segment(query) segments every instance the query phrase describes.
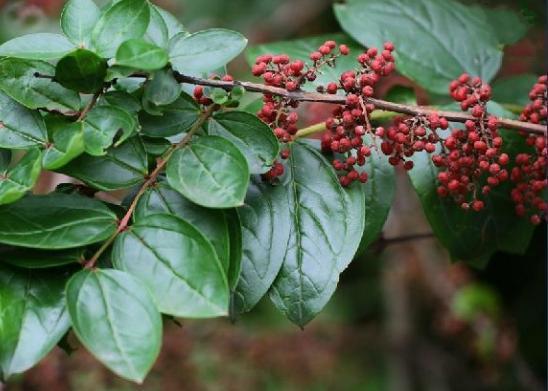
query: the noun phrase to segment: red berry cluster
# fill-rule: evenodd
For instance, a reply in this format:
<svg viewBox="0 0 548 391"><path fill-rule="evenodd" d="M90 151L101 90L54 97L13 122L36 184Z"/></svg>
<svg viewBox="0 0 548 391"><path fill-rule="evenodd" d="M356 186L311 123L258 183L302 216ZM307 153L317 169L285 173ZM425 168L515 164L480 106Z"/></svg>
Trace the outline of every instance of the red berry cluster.
<svg viewBox="0 0 548 391"><path fill-rule="evenodd" d="M338 45L338 51L336 41L326 41L315 51L310 54L311 66L300 60L291 61L286 54L274 55L267 54L258 56L252 68L253 75L262 77L266 85L283 88L291 92L299 90L304 83L315 80L319 68L324 65L333 66L338 56L348 54L350 49L345 45ZM257 116L270 126L278 139L283 143L291 142L297 131L298 114L294 111L298 106L299 102L288 98L265 94L263 98L263 105ZM263 179L271 181L283 174L284 170L282 163L276 162L270 171L263 175ZM289 156L289 150L285 149L281 153L280 157L286 160Z"/></svg>
<svg viewBox="0 0 548 391"><path fill-rule="evenodd" d="M389 164L396 166L403 162L403 167L407 170L413 169L413 162L408 159L416 152L426 151L428 153L433 153L436 149L436 144L440 139L436 132L438 128L444 130L448 128L448 122L446 118L440 116L436 113L432 113L428 115L422 115L409 118L403 117L397 117L394 121L393 125L387 129L380 127L375 130L375 135L382 138L381 149L385 155L389 156Z"/></svg>
<svg viewBox="0 0 548 391"><path fill-rule="evenodd" d="M548 155L546 141L546 135L542 135L524 134L528 145L535 149L533 153L521 153L516 156L515 161L515 166L511 172L511 178L515 185L511 193L511 198L516 204L515 210L518 215L522 216L526 215L528 210L531 211L530 216L530 221L534 224L540 224L543 214L545 219L548 208L547 203L543 198L548 182L546 178L547 158ZM531 101L525 108L520 117L520 120L538 124L547 124L548 83L546 76L541 76L528 95Z"/></svg>
<svg viewBox="0 0 548 391"><path fill-rule="evenodd" d="M443 197L450 195L465 210L471 209L478 212L484 208L484 202L480 198L482 194L487 195L492 188L507 180L510 174L504 167L509 163L509 156L505 153L501 153L502 139L498 134L497 118L487 115L486 104L491 95L491 88L476 77L471 78L468 74L464 74L450 84L450 93L453 98L460 103L463 111L469 110L475 120L466 120L464 129L452 129L451 134L442 142L442 153L432 156L433 164L444 169L437 175L440 185L437 190L438 194Z"/></svg>
<svg viewBox="0 0 548 391"><path fill-rule="evenodd" d="M358 173L356 166L364 166L367 157L371 154L370 146L364 144L363 136L367 133L371 134L370 113L376 108L367 100L374 95L374 87L381 77L390 74L394 69L394 58L392 54L395 46L390 42L386 42L381 53L375 48L370 48L365 52L359 55L357 59L361 66L358 70L343 72L338 83L332 82L318 91L334 94L341 90L346 94L345 104L337 107L325 123L327 131L322 138L322 151L342 154L342 158L333 160L334 169L341 173L339 182L344 186L348 186L357 179L364 184L367 180L367 172Z"/></svg>

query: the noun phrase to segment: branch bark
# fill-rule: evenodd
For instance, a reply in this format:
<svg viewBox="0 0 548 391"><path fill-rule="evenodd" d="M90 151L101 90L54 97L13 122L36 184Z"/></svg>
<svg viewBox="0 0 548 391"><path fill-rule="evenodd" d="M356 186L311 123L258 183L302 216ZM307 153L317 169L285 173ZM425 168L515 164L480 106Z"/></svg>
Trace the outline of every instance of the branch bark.
<svg viewBox="0 0 548 391"><path fill-rule="evenodd" d="M176 80L181 83L206 86L220 88L228 91L238 86L243 87L246 91L285 97L292 100L310 102L320 102L334 104L344 104L346 100L344 96L312 92L296 91L288 91L282 88L269 86L257 83L238 81L229 81L205 79L174 72ZM462 112L441 111L431 107L400 104L375 98L366 98L367 103L373 103L377 109L409 115L427 115L435 112L453 122L463 122L476 119L469 114ZM498 118L498 122L502 128L513 129L535 134L546 134L546 125L535 124L504 118Z"/></svg>

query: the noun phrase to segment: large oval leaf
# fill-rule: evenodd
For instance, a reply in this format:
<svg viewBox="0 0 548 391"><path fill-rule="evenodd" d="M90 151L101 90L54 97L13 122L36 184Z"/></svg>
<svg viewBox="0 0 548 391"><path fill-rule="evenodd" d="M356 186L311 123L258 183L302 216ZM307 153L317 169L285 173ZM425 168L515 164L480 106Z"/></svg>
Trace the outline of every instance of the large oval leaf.
<svg viewBox="0 0 548 391"><path fill-rule="evenodd" d="M289 194L286 186L273 186L267 183L263 183L259 180L252 181L247 193L244 206L237 209L241 220L242 236L242 253L241 270L237 286L234 295L234 309L236 313L246 312L252 309L267 292L274 281L280 270L287 250L286 245L290 239L290 225Z"/></svg>
<svg viewBox="0 0 548 391"><path fill-rule="evenodd" d="M66 194L52 193L44 196L29 195L15 203L0 207L0 243L33 248L52 249L59 249L77 247L101 241L107 238L115 231L117 223L116 215L99 201L74 194Z"/></svg>
<svg viewBox="0 0 548 391"><path fill-rule="evenodd" d="M124 41L134 38L141 38L147 30L150 17L150 13L148 1L144 0L122 0L113 4L110 8L106 10L97 23L92 33L92 44L98 53L103 57L109 58L114 56L118 48Z"/></svg>
<svg viewBox="0 0 548 391"><path fill-rule="evenodd" d="M161 312L176 316L198 318L227 315L228 309L228 286L225 274L212 245L197 228L177 217L166 214L155 214L143 218L118 237L113 247L112 260L116 268L124 270L136 276L146 283L155 298Z"/></svg>
<svg viewBox="0 0 548 391"><path fill-rule="evenodd" d="M37 73L47 75L55 75L55 67L46 62L42 61L10 58L6 58L0 61L0 73L2 76L0 79L0 89L8 95L23 105L31 109L45 108L49 110L54 110L66 113L73 113L79 110L80 106L80 96L74 91L72 91L49 79L42 78L34 76Z"/></svg>
<svg viewBox="0 0 548 391"><path fill-rule="evenodd" d="M249 181L249 169L245 158L236 146L229 141L217 136L205 136L197 139L182 149L177 150L169 161L167 168L167 178L171 186L196 204L213 208L225 208L242 206Z"/></svg>
<svg viewBox="0 0 548 391"><path fill-rule="evenodd" d="M159 12L159 8L153 4L149 4L150 10L150 21L146 32L145 33L144 37L147 41L152 43L162 48L167 48L168 43L169 39L169 33L167 25L163 18L161 13Z"/></svg>
<svg viewBox="0 0 548 391"><path fill-rule="evenodd" d="M228 222L224 212L220 210L211 209L202 207L191 202L169 186L165 181L161 181L151 188L149 188L141 198L135 210L135 219L137 222L151 214L166 213L179 217L195 226L211 242L222 265L224 270L228 271L230 260L230 246Z"/></svg>
<svg viewBox="0 0 548 391"><path fill-rule="evenodd" d="M120 107L105 104L96 107L89 112L84 121L84 139L86 152L95 156L100 156L106 154L106 149L113 144L115 137L119 136L115 145L120 145L136 131L138 125L135 116Z"/></svg>
<svg viewBox="0 0 548 391"><path fill-rule="evenodd" d="M35 148L27 152L26 154L15 166L8 170L0 170L0 205L14 202L24 196L26 192L30 191L33 187L37 180L42 168L41 161L41 153L39 149Z"/></svg>
<svg viewBox="0 0 548 391"><path fill-rule="evenodd" d="M241 53L247 44L247 39L239 33L234 31L223 29L208 29L188 35L184 33L179 34L170 41L170 61L174 69L182 73L210 72L225 65Z"/></svg>
<svg viewBox="0 0 548 391"><path fill-rule="evenodd" d="M14 268L0 263L0 379L6 379L14 374L23 372L33 366L45 356L53 348L66 332L70 325L65 306L64 287L66 279L65 273L26 270Z"/></svg>
<svg viewBox="0 0 548 391"><path fill-rule="evenodd" d="M87 47L93 30L102 13L93 0L69 0L65 5L61 15L61 27L66 36L76 45L79 47Z"/></svg>
<svg viewBox="0 0 548 391"><path fill-rule="evenodd" d="M143 39L130 39L121 44L116 53L116 64L122 66L145 70L155 70L163 68L168 63L168 54L164 49L148 42Z"/></svg>
<svg viewBox="0 0 548 391"><path fill-rule="evenodd" d="M141 383L160 352L162 332L162 319L149 293L142 283L128 273L110 269L88 271L84 270L74 275L67 284L66 290L67 306L74 331L80 340L91 353L116 374L127 379Z"/></svg>
<svg viewBox="0 0 548 391"><path fill-rule="evenodd" d="M347 266L352 259L357 249L364 230L365 212L364 194L360 185L356 184L347 191L340 186L337 176L330 165L321 154L308 145L296 144L291 147L291 155L288 161L288 175L287 182L284 186L287 196L290 219L284 222L276 218L274 229L282 224L288 224L290 231L288 242L271 244L285 249L282 267L270 290L270 296L275 305L293 322L301 326L309 322L326 304L335 290L340 274Z"/></svg>
<svg viewBox="0 0 548 391"><path fill-rule="evenodd" d="M106 61L90 51L83 49L79 49L64 56L58 63L55 69L55 80L65 87L72 90L90 94L99 91L103 86L107 71L107 65Z"/></svg>
<svg viewBox="0 0 548 391"><path fill-rule="evenodd" d="M147 157L144 147L141 141L137 136L128 140L120 146L108 148L106 156L92 156L85 154L59 169L59 171L75 178L79 179L95 188L106 191L128 188L143 181L148 172Z"/></svg>
<svg viewBox="0 0 548 391"><path fill-rule="evenodd" d="M47 129L41 116L38 112L29 110L2 92L0 90L0 148L11 148L16 149L27 148L46 144L47 140Z"/></svg>
<svg viewBox="0 0 548 391"><path fill-rule="evenodd" d="M365 46L382 47L384 41L393 41L396 47L395 55L398 71L415 81L428 90L441 94L446 94L449 82L465 72L479 76L486 81L490 81L496 74L501 64L502 53L497 35L489 26L490 24L483 12L479 12L476 7L467 6L452 0L441 1L433 0L350 0L343 4L334 4L335 14L343 30Z"/></svg>
<svg viewBox="0 0 548 391"><path fill-rule="evenodd" d="M0 46L0 57L10 57L43 60L48 60L60 58L75 48L73 44L65 37L59 34L45 33L35 33L21 36L6 42Z"/></svg>
<svg viewBox="0 0 548 391"><path fill-rule="evenodd" d="M150 137L167 137L188 131L196 121L200 114L200 110L194 99L185 93L181 93L179 98L173 103L161 108L162 116L151 115L143 111L139 115L139 121L142 126L142 133Z"/></svg>
<svg viewBox="0 0 548 391"><path fill-rule="evenodd" d="M251 173L263 173L269 170L269 169L278 155L280 147L277 139L270 128L263 122L253 115L245 112L237 111L229 111L214 116L209 122L208 134L213 135L217 135L226 138L235 144L246 157Z"/></svg>

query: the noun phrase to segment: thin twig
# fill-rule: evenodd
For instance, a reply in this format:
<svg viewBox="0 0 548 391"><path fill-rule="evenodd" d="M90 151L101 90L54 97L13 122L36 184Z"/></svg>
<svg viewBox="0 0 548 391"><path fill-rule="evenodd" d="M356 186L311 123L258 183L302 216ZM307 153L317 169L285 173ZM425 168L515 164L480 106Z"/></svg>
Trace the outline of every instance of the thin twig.
<svg viewBox="0 0 548 391"><path fill-rule="evenodd" d="M77 120L78 122L82 121L86 117L90 110L94 107L103 91L99 89L99 91L95 93L90 101L82 111L79 116Z"/></svg>
<svg viewBox="0 0 548 391"><path fill-rule="evenodd" d="M246 91L285 97L296 101L319 102L335 104L344 104L346 99L344 96L311 92L297 91L288 91L283 88L276 87L255 83L240 81L229 81L205 79L174 72L175 77L178 82L183 83L221 88L228 91L238 86L243 87ZM401 104L373 98L365 98L366 103L372 103L377 109L410 115L428 115L432 113L436 113L450 121L463 123L468 120L476 120L472 116L463 112L440 111L431 107ZM503 128L519 130L536 134L546 134L546 125L535 124L504 118L497 118L499 125Z"/></svg>
<svg viewBox="0 0 548 391"><path fill-rule="evenodd" d="M214 104L206 109L193 125L182 140L178 143L171 146L158 161L156 168L152 172L140 188L122 219L121 219L115 232L109 237L89 260L85 264L84 266L87 270L93 268L104 251L112 244L119 234L126 230L129 224L131 218L141 197L143 196L147 189L155 184L159 175L164 168L175 151L183 147L189 143L193 136L200 128L203 124L211 115L215 109Z"/></svg>

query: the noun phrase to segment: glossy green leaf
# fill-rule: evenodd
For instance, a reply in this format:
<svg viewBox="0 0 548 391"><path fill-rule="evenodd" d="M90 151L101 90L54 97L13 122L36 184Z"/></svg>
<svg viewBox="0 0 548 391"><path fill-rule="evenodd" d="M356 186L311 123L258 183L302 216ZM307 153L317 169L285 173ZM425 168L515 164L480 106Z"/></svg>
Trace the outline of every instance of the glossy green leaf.
<svg viewBox="0 0 548 391"><path fill-rule="evenodd" d="M110 91L103 95L103 98L99 104L102 105L106 105L115 106L121 108L126 111L130 113L137 113L141 109L141 105L138 99L134 96L126 92L120 91Z"/></svg>
<svg viewBox="0 0 548 391"><path fill-rule="evenodd" d="M207 72L212 71L225 65L241 53L247 44L247 39L239 33L234 31L223 29L208 29L189 35L182 33L173 38L170 44L170 60L174 69L182 73L189 72Z"/></svg>
<svg viewBox="0 0 548 391"><path fill-rule="evenodd" d="M229 209L222 212L225 214L228 226L230 249L230 254L228 268L226 270L227 278L230 290L234 291L238 283L241 271L241 264L243 255L242 238L242 228L240 219L236 209Z"/></svg>
<svg viewBox="0 0 548 391"><path fill-rule="evenodd" d="M95 107L89 112L84 121L84 139L86 152L95 156L101 156L106 154L106 149L112 145L116 137L119 136L114 146L119 145L129 138L133 133L137 131L137 122L135 116L121 108L109 105L101 105Z"/></svg>
<svg viewBox="0 0 548 391"><path fill-rule="evenodd" d="M7 149L0 149L0 171L4 171L7 170L12 158L12 155L11 150Z"/></svg>
<svg viewBox="0 0 548 391"><path fill-rule="evenodd" d="M266 124L253 115L242 111L228 111L215 115L209 122L208 134L213 135L217 135L227 139L234 143L246 157L251 173L263 173L269 170L279 153L279 143L272 131Z"/></svg>
<svg viewBox="0 0 548 391"><path fill-rule="evenodd" d="M74 330L79 339L94 356L116 374L126 379L141 383L152 366L160 351L162 334L162 320L150 294L140 281L125 272L109 269L100 269L92 271L83 270L73 276L69 281L66 288L67 307Z"/></svg>
<svg viewBox="0 0 548 391"><path fill-rule="evenodd" d="M130 39L121 44L116 53L116 64L137 69L148 70L155 70L163 68L168 63L168 54L164 49L148 42L143 39Z"/></svg>
<svg viewBox="0 0 548 391"><path fill-rule="evenodd" d="M273 229L277 229L282 224L288 224L290 228L289 241L271 244L285 249L282 267L270 290L270 296L275 305L294 323L304 327L326 304L334 292L341 272L346 268L356 252L364 230L365 212L364 194L360 185L353 186L347 191L341 187L337 177L330 164L322 155L310 146L302 144L296 144L291 147L291 154L288 160L288 177L285 187L290 218L284 222L275 217Z"/></svg>
<svg viewBox="0 0 548 391"><path fill-rule="evenodd" d="M148 172L147 159L146 153L143 145L139 138L135 137L128 140L119 146L109 148L105 156L92 156L85 154L79 157L63 167L58 171L78 179L95 188L106 191L128 188L143 181Z"/></svg>
<svg viewBox="0 0 548 391"><path fill-rule="evenodd" d="M124 41L135 38L141 38L145 33L148 27L150 18L150 14L148 1L144 0L122 0L113 4L110 8L106 10L97 23L92 33L92 44L100 56L108 58L114 57L117 49Z"/></svg>
<svg viewBox="0 0 548 391"><path fill-rule="evenodd" d="M23 149L46 144L47 140L47 131L43 120L39 112L29 110L11 98L0 90L0 148L4 148Z"/></svg>
<svg viewBox="0 0 548 391"><path fill-rule="evenodd" d="M78 247L98 242L107 238L115 231L117 223L116 216L111 210L100 201L73 194L69 195L65 194L51 193L43 196L29 195L15 203L7 205L0 206L0 243L11 245L45 249L60 249Z"/></svg>
<svg viewBox="0 0 548 391"><path fill-rule="evenodd" d="M198 318L227 315L228 309L228 286L225 274L211 244L198 229L178 217L166 214L154 214L139 220L116 239L111 257L116 268L124 270L136 276L146 284L153 294L161 312L176 316Z"/></svg>
<svg viewBox="0 0 548 391"><path fill-rule="evenodd" d="M231 246L229 232L229 222L223 211L219 210L204 208L191 202L169 186L165 181L161 181L155 186L147 190L139 202L135 211L135 220L138 222L142 219L152 214L163 213L167 213L181 218L194 226L211 242L220 261L225 271L229 268L231 252Z"/></svg>
<svg viewBox="0 0 548 391"><path fill-rule="evenodd" d="M167 48L168 43L169 39L169 34L168 27L157 6L149 3L150 13L150 21L147 29L145 33L144 37L147 41L152 43L162 48Z"/></svg>
<svg viewBox="0 0 548 391"><path fill-rule="evenodd" d="M188 145L174 153L167 165L167 178L170 185L194 203L207 207L216 208L227 208L241 206L245 197L249 181L249 169L245 158L238 148L228 140L217 136L205 136L195 139Z"/></svg>
<svg viewBox="0 0 548 391"><path fill-rule="evenodd" d="M94 93L103 88L107 70L107 65L106 61L90 51L83 49L79 49L63 57L58 63L55 69L55 80L66 88L83 93Z"/></svg>
<svg viewBox="0 0 548 391"><path fill-rule="evenodd" d="M200 110L194 99L185 93L181 93L180 97L173 103L162 108L163 115L159 116L151 115L145 112L139 113L139 121L142 126L142 133L150 137L167 137L188 131L198 118L200 114Z"/></svg>
<svg viewBox="0 0 548 391"><path fill-rule="evenodd" d="M42 168L41 163L41 153L39 149L35 148L28 151L22 159L12 168L4 171L0 169L0 205L12 203L18 200L34 187Z"/></svg>
<svg viewBox="0 0 548 391"><path fill-rule="evenodd" d="M372 148L370 158L369 156L364 167L368 175L368 181L363 187L363 191L365 195L365 229L360 244L358 252L362 252L372 243L378 238L381 233L389 213L395 194L396 189L395 176L395 168L390 164L378 145L378 149ZM359 172L364 171L361 168Z"/></svg>
<svg viewBox="0 0 548 391"><path fill-rule="evenodd" d="M83 124L80 122L72 122L62 117L52 116L47 116L46 121L50 142L47 146L44 152L42 162L45 169L52 170L58 169L77 157L84 152L84 145Z"/></svg>
<svg viewBox="0 0 548 391"><path fill-rule="evenodd" d="M349 56L340 56L336 61L334 67L327 66L323 67L314 81L305 83L303 89L307 91L316 91L317 86L325 86L327 83L338 80L343 72L356 68L357 65L356 58L363 50L358 44L346 35L341 33L335 33L292 40L266 43L249 47L246 51L246 57L248 64L253 65L258 56L264 54L280 54L285 53L292 59L299 59L306 62L311 63L309 57L310 53L317 50L326 40L334 40L339 44L346 44L350 50Z"/></svg>
<svg viewBox="0 0 548 391"><path fill-rule="evenodd" d="M155 106L166 106L176 101L181 94L181 85L174 79L173 72L169 69L163 69L153 73L152 76L145 84L143 95L143 102L148 102ZM159 114L162 115L163 107L162 107Z"/></svg>
<svg viewBox="0 0 548 391"><path fill-rule="evenodd" d="M61 15L61 27L66 36L76 45L79 47L88 47L92 32L101 15L100 9L97 6L93 0L69 0L65 5Z"/></svg>
<svg viewBox="0 0 548 391"><path fill-rule="evenodd" d="M159 138L141 137L142 141L144 145L145 150L149 159L154 159L164 154L169 148L172 145L169 140L163 138Z"/></svg>
<svg viewBox="0 0 548 391"><path fill-rule="evenodd" d="M40 271L23 270L0 264L0 379L6 379L14 374L24 372L46 356L68 330L70 325L66 310L64 292L64 286L66 279L65 273L55 273Z"/></svg>
<svg viewBox="0 0 548 391"><path fill-rule="evenodd" d="M80 248L54 251L39 250L20 247L0 246L0 263L4 262L19 268L32 269L42 269L62 266L70 264L75 264L83 262L84 258L84 248Z"/></svg>
<svg viewBox="0 0 548 391"><path fill-rule="evenodd" d="M67 38L60 34L44 33L37 33L25 35L15 38L0 45L0 57L11 57L27 59L48 60L60 58L74 49L75 47Z"/></svg>
<svg viewBox="0 0 548 391"><path fill-rule="evenodd" d="M350 0L343 4L334 4L335 14L343 30L363 45L382 48L383 42L392 41L396 46L395 54L398 71L432 92L446 94L449 82L465 72L478 76L488 82L494 77L501 65L502 53L497 33L491 28L484 12L475 7L467 6L453 0Z"/></svg>
<svg viewBox="0 0 548 391"><path fill-rule="evenodd" d="M242 232L242 250L241 271L234 295L234 309L236 313L249 312L268 291L280 270L287 250L286 245L290 240L291 231L288 187L284 185L274 186L257 179L250 184L245 201L245 205L237 210L240 217Z"/></svg>
<svg viewBox="0 0 548 391"><path fill-rule="evenodd" d="M72 91L49 79L45 78L36 77L36 73L52 76L55 74L55 67L43 61L10 58L0 59L0 89L12 98L28 108L33 109L44 108L59 111L63 113L73 113L79 110L80 106L80 96L74 91Z"/></svg>

